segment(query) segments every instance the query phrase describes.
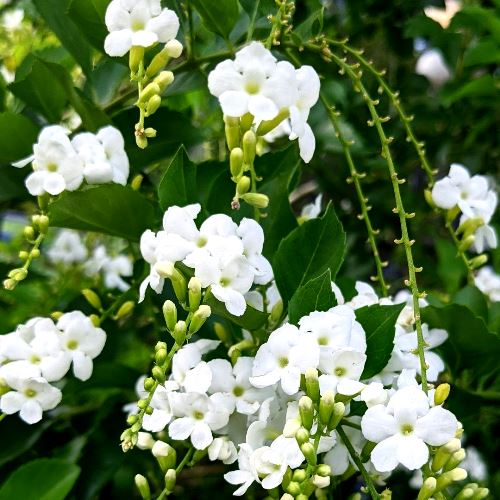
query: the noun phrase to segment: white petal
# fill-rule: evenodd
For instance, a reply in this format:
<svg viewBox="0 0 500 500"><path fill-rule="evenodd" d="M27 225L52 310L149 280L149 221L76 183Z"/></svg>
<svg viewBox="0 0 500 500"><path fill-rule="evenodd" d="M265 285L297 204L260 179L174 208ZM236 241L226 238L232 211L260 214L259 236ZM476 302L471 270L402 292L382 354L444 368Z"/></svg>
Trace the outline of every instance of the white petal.
<svg viewBox="0 0 500 500"><path fill-rule="evenodd" d="M30 174L25 180L25 184L30 194L34 196L38 196L44 194L44 188L45 172L38 171Z"/></svg>
<svg viewBox="0 0 500 500"><path fill-rule="evenodd" d="M93 363L91 358L81 351L78 351L73 354L73 372L75 377L83 381L88 380L91 376L93 368Z"/></svg>
<svg viewBox="0 0 500 500"><path fill-rule="evenodd" d="M367 440L378 443L392 435L397 431L397 425L393 416L389 414L385 406L381 405L377 405L368 409L362 419L361 424L363 434Z"/></svg>
<svg viewBox="0 0 500 500"><path fill-rule="evenodd" d="M435 204L439 207L445 209L450 209L454 207L458 202L460 193L458 188L454 185L448 177L444 177L446 178L437 181L432 190L432 198Z"/></svg>
<svg viewBox="0 0 500 500"><path fill-rule="evenodd" d="M394 470L397 466L399 462L398 459L398 452L400 445L400 440L401 438L398 434L385 439L376 445L371 454L371 460L376 470L380 472L388 472Z"/></svg>
<svg viewBox="0 0 500 500"><path fill-rule="evenodd" d="M244 115L248 110L248 96L245 92L239 91L227 91L220 94L219 100L223 113L228 116L235 117L240 117Z"/></svg>
<svg viewBox="0 0 500 500"><path fill-rule="evenodd" d="M299 138L299 143L300 155L305 163L309 163L311 160L314 154L316 142L315 137L310 126L306 123L304 126L304 133Z"/></svg>
<svg viewBox="0 0 500 500"><path fill-rule="evenodd" d="M104 45L105 52L109 55L113 57L120 57L125 55L130 49L132 45L132 32L127 29L116 31L111 33L106 37Z"/></svg>
<svg viewBox="0 0 500 500"><path fill-rule="evenodd" d="M35 400L27 400L23 405L20 412L20 416L23 420L29 424L33 424L40 421L42 418L42 409L39 403Z"/></svg>
<svg viewBox="0 0 500 500"><path fill-rule="evenodd" d="M400 444L397 451L397 458L399 462L410 470L420 469L427 461L429 457L429 450L423 441L416 436L412 435L400 439Z"/></svg>
<svg viewBox="0 0 500 500"><path fill-rule="evenodd" d="M265 120L270 120L278 114L279 110L275 103L270 99L262 95L251 95L248 101L248 110L258 121Z"/></svg>
<svg viewBox="0 0 500 500"><path fill-rule="evenodd" d="M440 446L444 444L454 437L458 423L456 417L449 411L438 406L431 408L429 412L422 418L418 419L415 430L416 435L432 446Z"/></svg>
<svg viewBox="0 0 500 500"><path fill-rule="evenodd" d="M191 434L191 441L194 447L199 450L203 450L207 448L213 441L213 437L210 429L208 425L203 422L197 422Z"/></svg>
<svg viewBox="0 0 500 500"><path fill-rule="evenodd" d="M195 424L192 418L184 417L177 419L170 423L168 430L170 437L175 440L185 440L190 436L193 431Z"/></svg>
<svg viewBox="0 0 500 500"><path fill-rule="evenodd" d="M51 173L47 173L44 178L43 189L48 193L52 195L57 195L64 191L66 187L66 183L64 177L58 173L55 172Z"/></svg>

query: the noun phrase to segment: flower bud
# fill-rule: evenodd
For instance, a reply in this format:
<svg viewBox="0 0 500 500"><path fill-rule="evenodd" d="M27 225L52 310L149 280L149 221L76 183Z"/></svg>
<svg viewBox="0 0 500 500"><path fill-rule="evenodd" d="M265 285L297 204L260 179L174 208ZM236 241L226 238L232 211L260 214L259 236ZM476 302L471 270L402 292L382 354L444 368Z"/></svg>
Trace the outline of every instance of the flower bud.
<svg viewBox="0 0 500 500"><path fill-rule="evenodd" d="M307 478L307 474L306 470L300 468L293 471L292 480L297 482L300 483L306 479Z"/></svg>
<svg viewBox="0 0 500 500"><path fill-rule="evenodd" d="M301 427L295 432L295 437L299 445L309 442L310 433L303 427Z"/></svg>
<svg viewBox="0 0 500 500"><path fill-rule="evenodd" d="M317 468L315 473L321 476L329 476L332 474L331 469L331 467L327 464L320 464Z"/></svg>
<svg viewBox="0 0 500 500"><path fill-rule="evenodd" d="M290 419L286 421L283 431L283 435L288 438L293 438L301 427L301 421L297 419L293 418L295 419Z"/></svg>
<svg viewBox="0 0 500 500"><path fill-rule="evenodd" d="M304 442L304 443L300 445L300 449L307 461L310 465L315 466L317 461L317 457L315 449L312 443L308 442Z"/></svg>
<svg viewBox="0 0 500 500"><path fill-rule="evenodd" d="M328 487L330 484L330 476L321 476L317 474L313 476L312 481L315 487L320 488L320 489Z"/></svg>
<svg viewBox="0 0 500 500"><path fill-rule="evenodd" d="M143 60L144 54L144 47L140 46L134 46L130 48L129 57L129 67L132 74L134 74L138 72L140 64Z"/></svg>
<svg viewBox="0 0 500 500"><path fill-rule="evenodd" d="M166 300L162 308L163 313L166 324L169 331L173 332L174 329L177 322L177 309L174 303L170 300Z"/></svg>
<svg viewBox="0 0 500 500"><path fill-rule="evenodd" d="M22 281L27 278L28 273L27 269L23 268L17 268L12 270L8 273L8 277L13 279L18 282Z"/></svg>
<svg viewBox="0 0 500 500"><path fill-rule="evenodd" d="M151 377L148 377L144 379L144 384L143 384L145 391L149 392L150 391L152 390L155 384L155 380Z"/></svg>
<svg viewBox="0 0 500 500"><path fill-rule="evenodd" d="M262 121L257 129L257 136L261 136L265 135L270 132L274 129L284 120L289 117L289 108L283 108L276 117L270 120Z"/></svg>
<svg viewBox="0 0 500 500"><path fill-rule="evenodd" d="M434 395L434 402L436 406L444 403L448 397L450 393L450 385L447 383L441 383L436 389Z"/></svg>
<svg viewBox="0 0 500 500"><path fill-rule="evenodd" d="M136 304L132 301L125 301L127 302L123 303L117 312L115 316L116 319L120 319L125 317L129 315L133 310Z"/></svg>
<svg viewBox="0 0 500 500"><path fill-rule="evenodd" d="M322 425L326 426L329 422L332 415L335 402L335 396L333 391L328 390L320 397L319 408L319 420Z"/></svg>
<svg viewBox="0 0 500 500"><path fill-rule="evenodd" d="M182 54L183 48L182 44L177 40L176 39L172 39L166 43L164 50L166 50L168 54L171 58L178 58Z"/></svg>
<svg viewBox="0 0 500 500"><path fill-rule="evenodd" d="M157 130L151 127L149 127L144 130L144 135L148 138L153 138L157 136ZM140 177L138 176L137 176L135 177Z"/></svg>
<svg viewBox="0 0 500 500"><path fill-rule="evenodd" d="M240 119L240 123L239 121L241 133L243 134L248 130L250 129L252 125L254 120L254 116L251 113L247 112Z"/></svg>
<svg viewBox="0 0 500 500"><path fill-rule="evenodd" d="M431 190L427 189L425 189L424 192L424 197L429 206L433 209L437 208L432 197L432 193Z"/></svg>
<svg viewBox="0 0 500 500"><path fill-rule="evenodd" d="M452 454L450 458L446 463L443 470L448 471L453 469L457 467L466 457L466 451L462 448Z"/></svg>
<svg viewBox="0 0 500 500"><path fill-rule="evenodd" d="M54 321L57 321L64 313L60 311L55 311L51 313L50 316Z"/></svg>
<svg viewBox="0 0 500 500"><path fill-rule="evenodd" d="M280 322L283 311L283 302L282 300L278 300L272 309L269 318L269 323L272 325L276 325Z"/></svg>
<svg viewBox="0 0 500 500"><path fill-rule="evenodd" d="M286 492L296 498L301 492L300 484L294 481L293 481L288 484L289 485L285 488L286 490Z"/></svg>
<svg viewBox="0 0 500 500"><path fill-rule="evenodd" d="M472 234L461 240L458 246L458 250L461 252L464 252L468 250L473 245L475 241L475 238Z"/></svg>
<svg viewBox="0 0 500 500"><path fill-rule="evenodd" d="M30 253L30 255L32 258L36 258L40 257L40 250L37 248L33 248Z"/></svg>
<svg viewBox="0 0 500 500"><path fill-rule="evenodd" d="M152 449L154 445L155 441L151 434L148 432L138 432L138 436L137 447L142 450L145 450Z"/></svg>
<svg viewBox="0 0 500 500"><path fill-rule="evenodd" d="M481 500L489 496L489 490L490 489L482 487L484 488L479 488L475 491L473 496L473 500Z"/></svg>
<svg viewBox="0 0 500 500"><path fill-rule="evenodd" d="M213 325L214 331L218 339L223 343L227 345L229 345L228 344L230 340L230 333L225 327L222 323L216 322Z"/></svg>
<svg viewBox="0 0 500 500"><path fill-rule="evenodd" d="M189 325L189 334L190 336L197 332L201 329L203 325L210 316L211 314L211 310L210 306L206 305L201 305L198 309L193 315L191 321Z"/></svg>
<svg viewBox="0 0 500 500"><path fill-rule="evenodd" d="M226 141L230 151L235 148L239 146L240 139L240 135L239 122L238 118L226 116L224 116Z"/></svg>
<svg viewBox="0 0 500 500"><path fill-rule="evenodd" d="M452 454L461 449L461 444L459 439L453 438L452 440L438 448L433 458L431 469L436 472L442 468L450 458Z"/></svg>
<svg viewBox="0 0 500 500"><path fill-rule="evenodd" d="M251 185L251 181L249 177L247 176L242 176L238 182L237 181L236 193L238 197L240 197L246 194L249 190Z"/></svg>
<svg viewBox="0 0 500 500"><path fill-rule="evenodd" d="M92 323L95 327L99 327L101 322L100 317L94 314L91 314L89 317Z"/></svg>
<svg viewBox="0 0 500 500"><path fill-rule="evenodd" d="M155 354L155 360L156 364L160 365L160 366L164 364L167 358L167 356L168 354L166 349L159 349Z"/></svg>
<svg viewBox="0 0 500 500"><path fill-rule="evenodd" d="M139 417L135 414L134 414L127 416L127 424L131 426L135 424L137 422L138 418Z"/></svg>
<svg viewBox="0 0 500 500"><path fill-rule="evenodd" d="M299 401L299 411L302 423L303 426L309 431L311 430L313 422L314 416L314 408L312 400L307 396L302 396Z"/></svg>
<svg viewBox="0 0 500 500"><path fill-rule="evenodd" d="M235 180L239 178L243 171L243 153L242 149L238 147L234 147L230 153L230 168L231 174L234 179Z"/></svg>
<svg viewBox="0 0 500 500"><path fill-rule="evenodd" d="M320 399L320 391L318 375L318 371L314 368L308 368L305 373L306 393L314 402L318 402Z"/></svg>
<svg viewBox="0 0 500 500"><path fill-rule="evenodd" d="M280 500L294 500L294 497L288 493L284 493L280 498Z"/></svg>
<svg viewBox="0 0 500 500"><path fill-rule="evenodd" d="M140 474L136 474L134 480L135 480L135 484L143 500L150 500L151 496L150 489L148 481L144 476Z"/></svg>
<svg viewBox="0 0 500 500"><path fill-rule="evenodd" d="M256 138L255 134L252 130L248 130L243 136L242 142L243 146L243 157L245 164L249 165L253 165L255 157L256 151Z"/></svg>
<svg viewBox="0 0 500 500"><path fill-rule="evenodd" d="M143 104L149 102L150 99L154 96L156 96L160 94L160 88L158 84L154 82L152 82L146 86L141 93L139 99L139 103Z"/></svg>
<svg viewBox="0 0 500 500"><path fill-rule="evenodd" d="M418 495L417 500L428 500L433 494L436 488L437 480L433 477L428 477L423 483L422 487L421 487Z"/></svg>
<svg viewBox="0 0 500 500"><path fill-rule="evenodd" d="M340 402L334 403L332 415L328 424L328 430L332 430L336 428L344 416L345 412L345 407L344 403Z"/></svg>
<svg viewBox="0 0 500 500"><path fill-rule="evenodd" d="M155 83L157 83L160 89L160 93L164 92L166 88L172 84L174 80L174 74L170 71L162 71L154 80Z"/></svg>
<svg viewBox="0 0 500 500"><path fill-rule="evenodd" d="M172 468L167 471L165 475L165 486L167 490L167 491L172 492L175 486L176 482L176 473L175 469Z"/></svg>
<svg viewBox="0 0 500 500"><path fill-rule="evenodd" d="M469 500L473 499L476 490L473 489L467 486L460 492L459 492L455 498L455 500Z"/></svg>
<svg viewBox="0 0 500 500"><path fill-rule="evenodd" d="M467 475L467 470L460 468L456 468L456 469L446 472L440 475L437 479L436 492L438 492L450 485L453 482L457 482L466 479Z"/></svg>
<svg viewBox="0 0 500 500"><path fill-rule="evenodd" d="M33 240L35 237L35 231L33 227L31 226L26 226L23 231L23 233L25 237L28 241Z"/></svg>
<svg viewBox="0 0 500 500"><path fill-rule="evenodd" d="M147 139L144 135L140 134L136 134L136 145L141 149L145 149L148 145L148 141Z"/></svg>
<svg viewBox="0 0 500 500"><path fill-rule="evenodd" d="M159 275L165 278L169 278L171 281L177 298L181 304L185 302L187 287L186 280L183 274L176 269L173 263L166 261L155 263L155 269Z"/></svg>
<svg viewBox="0 0 500 500"><path fill-rule="evenodd" d="M168 470L174 468L176 464L177 460L177 455L176 451L173 447L166 443L158 439L154 444L152 448L152 452L153 456L157 459L160 466L163 472L167 472Z"/></svg>
<svg viewBox="0 0 500 500"><path fill-rule="evenodd" d="M391 490L386 488L380 495L380 500L391 500L392 498L392 492Z"/></svg>
<svg viewBox="0 0 500 500"><path fill-rule="evenodd" d="M177 345L179 345L179 346L183 344L186 338L187 328L186 322L181 320L176 323L176 324L172 332L171 333Z"/></svg>
<svg viewBox="0 0 500 500"><path fill-rule="evenodd" d="M158 381L160 383L164 383L166 379L165 373L161 367L156 365L152 369L152 374L156 381Z"/></svg>
<svg viewBox="0 0 500 500"><path fill-rule="evenodd" d="M38 216L37 224L38 230L39 228L40 233L44 234L48 231L49 225L49 217L43 214Z"/></svg>
<svg viewBox="0 0 500 500"><path fill-rule="evenodd" d="M242 194L241 198L250 205L254 207L263 209L267 207L269 203L269 199L266 195L259 193L247 193L243 195Z"/></svg>
<svg viewBox="0 0 500 500"><path fill-rule="evenodd" d="M202 290L201 282L198 278L193 277L189 280L188 287L188 292L189 310L194 313L198 308L200 304L201 298L201 288Z"/></svg>
<svg viewBox="0 0 500 500"><path fill-rule="evenodd" d="M168 62L170 57L165 46L161 51L156 54L151 61L146 70L146 75L148 78L152 78L160 72L165 67Z"/></svg>
<svg viewBox="0 0 500 500"><path fill-rule="evenodd" d="M150 98L148 102L146 107L145 116L148 117L155 113L157 111L161 104L161 97L158 95L154 95L154 96Z"/></svg>
<svg viewBox="0 0 500 500"><path fill-rule="evenodd" d="M23 250L19 252L18 257L23 261L27 260L29 256L29 253L27 251Z"/></svg>
<svg viewBox="0 0 500 500"><path fill-rule="evenodd" d="M476 269L480 267L488 262L488 257L486 254L482 254L478 256L473 258L469 261L469 262L472 269Z"/></svg>

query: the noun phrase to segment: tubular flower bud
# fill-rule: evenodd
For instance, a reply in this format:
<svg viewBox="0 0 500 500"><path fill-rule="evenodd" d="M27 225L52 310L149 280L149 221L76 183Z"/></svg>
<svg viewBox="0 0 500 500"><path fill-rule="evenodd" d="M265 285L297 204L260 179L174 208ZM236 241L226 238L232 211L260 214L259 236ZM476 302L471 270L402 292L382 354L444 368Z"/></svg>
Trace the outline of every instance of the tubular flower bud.
<svg viewBox="0 0 500 500"><path fill-rule="evenodd" d="M148 481L143 475L139 474L136 474L134 480L135 480L135 484L143 500L149 500L151 497L150 489Z"/></svg>
<svg viewBox="0 0 500 500"><path fill-rule="evenodd" d="M260 123L259 127L257 129L257 135L262 136L267 134L277 127L281 122L289 117L290 112L288 108L283 108L276 117L271 120L264 121Z"/></svg>
<svg viewBox="0 0 500 500"><path fill-rule="evenodd" d="M195 312L198 308L200 304L201 298L201 289L202 289L200 280L196 277L192 277L189 281L188 286L188 296L189 308L191 312Z"/></svg>
<svg viewBox="0 0 500 500"><path fill-rule="evenodd" d="M176 39L172 39L166 43L165 48L164 48L167 52L170 58L178 58L182 54L183 48L182 44L177 40Z"/></svg>
<svg viewBox="0 0 500 500"><path fill-rule="evenodd" d="M154 82L152 82L146 86L140 95L139 99L139 103L147 103L154 96L156 96L160 94L160 88L158 84Z"/></svg>
<svg viewBox="0 0 500 500"><path fill-rule="evenodd" d="M166 489L170 492L174 489L176 482L176 473L175 469L170 469L166 472L165 477L165 485Z"/></svg>
<svg viewBox="0 0 500 500"><path fill-rule="evenodd" d="M242 142L243 146L243 158L246 165L252 165L254 161L256 152L256 138L255 134L252 130L248 130L243 136Z"/></svg>
<svg viewBox="0 0 500 500"><path fill-rule="evenodd" d="M308 431L303 426L296 431L295 436L296 439L300 446L301 445L305 443L308 443L310 435Z"/></svg>
<svg viewBox="0 0 500 500"><path fill-rule="evenodd" d="M269 203L269 199L266 195L259 193L247 193L243 195L242 194L241 198L250 205L257 208L263 209L267 207Z"/></svg>
<svg viewBox="0 0 500 500"><path fill-rule="evenodd" d="M159 53L155 55L146 70L146 75L148 78L152 78L156 75L165 67L168 62L170 57L165 46Z"/></svg>
<svg viewBox="0 0 500 500"><path fill-rule="evenodd" d="M90 305L92 305L95 309L100 310L102 307L102 303L98 295L93 291L89 289L84 289L83 291L82 289L82 294Z"/></svg>
<svg viewBox="0 0 500 500"><path fill-rule="evenodd" d="M231 174L235 180L242 174L243 168L243 153L242 149L238 147L234 147L231 151L230 156L230 168Z"/></svg>
<svg viewBox="0 0 500 500"><path fill-rule="evenodd" d="M183 344L186 338L187 328L186 322L181 320L177 322L173 330L172 335L176 343L176 344L181 345Z"/></svg>
<svg viewBox="0 0 500 500"><path fill-rule="evenodd" d="M119 319L128 316L133 310L136 304L132 301L126 301L126 302L122 304L122 305L117 312L115 316L116 319Z"/></svg>
<svg viewBox="0 0 500 500"><path fill-rule="evenodd" d="M132 74L134 74L138 71L140 64L143 60L144 54L144 47L138 46L134 46L130 48L129 59L129 67Z"/></svg>
<svg viewBox="0 0 500 500"><path fill-rule="evenodd" d="M177 309L175 305L171 300L167 300L163 305L162 309L164 317L167 327L170 332L174 332L173 331L177 322Z"/></svg>
<svg viewBox="0 0 500 500"><path fill-rule="evenodd" d="M314 416L314 408L312 400L307 396L302 396L299 401L299 411L303 427L304 426L310 432L313 422Z"/></svg>
<svg viewBox="0 0 500 500"><path fill-rule="evenodd" d="M245 176L244 176L242 177L241 177L237 184L236 191L237 192L237 196L242 196L246 194L249 190L251 185L251 181L249 177Z"/></svg>
<svg viewBox="0 0 500 500"><path fill-rule="evenodd" d="M149 100L147 104L146 109L145 116L148 117L155 113L157 111L161 104L161 97L158 95L153 95Z"/></svg>
<svg viewBox="0 0 500 500"><path fill-rule="evenodd" d="M203 325L210 316L211 314L211 308L207 305L201 305L198 309L194 314L189 325L189 335L192 335L200 330Z"/></svg>
<svg viewBox="0 0 500 500"><path fill-rule="evenodd" d="M318 371L313 368L308 368L305 374L306 390L306 394L310 397L312 401L317 402L320 400L320 389L319 384Z"/></svg>
<svg viewBox="0 0 500 500"><path fill-rule="evenodd" d="M476 269L482 266L488 262L488 257L486 254L482 254L476 257L475 257L469 261L472 268L472 269Z"/></svg>
<svg viewBox="0 0 500 500"><path fill-rule="evenodd" d="M442 468L450 458L452 454L461 449L460 439L454 438L444 445L438 448L437 452L433 458L432 465L432 469L435 473Z"/></svg>
<svg viewBox="0 0 500 500"><path fill-rule="evenodd" d="M442 474L437 478L437 482L436 491L438 492L442 490L448 486L453 482L457 482L466 479L467 475L467 471L461 468L457 468L453 470L446 472Z"/></svg>
<svg viewBox="0 0 500 500"><path fill-rule="evenodd" d="M300 445L300 449L307 461L310 465L315 466L317 461L317 457L315 449L312 443L308 442L306 442Z"/></svg>
<svg viewBox="0 0 500 500"><path fill-rule="evenodd" d="M328 425L329 422L332 415L335 402L335 394L331 391L327 390L320 399L319 408L319 419L322 425Z"/></svg>
<svg viewBox="0 0 500 500"><path fill-rule="evenodd" d="M160 383L166 382L165 381L166 378L163 369L158 366L154 366L152 370L152 374L155 379Z"/></svg>
<svg viewBox="0 0 500 500"><path fill-rule="evenodd" d="M437 482L435 478L433 477L428 477L423 483L418 495L417 500L427 500L432 497L432 496L436 489Z"/></svg>
<svg viewBox="0 0 500 500"><path fill-rule="evenodd" d="M462 448L454 453L453 453L453 454L445 465L443 470L447 471L451 470L457 467L466 457L466 451Z"/></svg>
<svg viewBox="0 0 500 500"><path fill-rule="evenodd" d="M338 402L334 404L332 415L328 424L328 430L332 430L336 428L345 414L345 407L344 403L340 402Z"/></svg>
<svg viewBox="0 0 500 500"><path fill-rule="evenodd" d="M238 147L240 142L240 137L239 120L240 119L226 116L224 117L225 125L225 130L226 140L228 147L230 151L236 147Z"/></svg>
<svg viewBox="0 0 500 500"><path fill-rule="evenodd" d="M163 93L166 89L167 87L171 85L174 80L174 74L170 71L162 71L154 80L155 83L157 83L160 89L160 93Z"/></svg>
<svg viewBox="0 0 500 500"><path fill-rule="evenodd" d="M160 466L163 472L166 472L170 469L174 468L176 464L177 460L177 455L176 451L173 447L166 443L162 441L156 441L152 448L152 453L157 459Z"/></svg>
<svg viewBox="0 0 500 500"><path fill-rule="evenodd" d="M434 401L435 405L440 405L444 403L448 397L450 393L450 385L446 383L441 383L436 389L434 395Z"/></svg>

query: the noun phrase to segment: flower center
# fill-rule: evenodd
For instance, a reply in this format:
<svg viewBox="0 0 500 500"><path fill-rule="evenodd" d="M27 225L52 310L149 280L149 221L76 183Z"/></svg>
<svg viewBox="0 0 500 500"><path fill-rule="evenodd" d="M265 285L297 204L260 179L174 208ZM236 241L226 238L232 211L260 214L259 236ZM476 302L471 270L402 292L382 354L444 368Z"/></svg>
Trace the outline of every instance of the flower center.
<svg viewBox="0 0 500 500"><path fill-rule="evenodd" d="M47 166L47 171L51 172L55 172L59 169L58 168L57 164L53 163L49 163Z"/></svg>
<svg viewBox="0 0 500 500"><path fill-rule="evenodd" d="M34 356L31 356L30 361L32 364L39 364L41 361L40 357L36 355L32 355Z"/></svg>
<svg viewBox="0 0 500 500"><path fill-rule="evenodd" d="M336 368L335 368L334 372L336 376L341 377L345 375L346 373L346 369L342 367L338 367Z"/></svg>
<svg viewBox="0 0 500 500"><path fill-rule="evenodd" d="M202 236L198 239L197 244L198 247L201 248L205 246L207 242L207 238L206 238Z"/></svg>
<svg viewBox="0 0 500 500"><path fill-rule="evenodd" d="M245 84L245 89L248 94L256 94L259 92L260 88L259 84L255 82L249 82Z"/></svg>
<svg viewBox="0 0 500 500"><path fill-rule="evenodd" d="M230 285L230 279L226 278L222 277L219 282L221 286L225 287L229 285Z"/></svg>
<svg viewBox="0 0 500 500"><path fill-rule="evenodd" d="M195 410L193 413L193 418L197 420L203 420L204 416L204 415L201 411Z"/></svg>
<svg viewBox="0 0 500 500"><path fill-rule="evenodd" d="M287 357L281 357L278 359L278 363L281 368L285 368L288 364L289 362Z"/></svg>
<svg viewBox="0 0 500 500"><path fill-rule="evenodd" d="M318 344L322 346L324 346L328 345L328 338L324 336L318 338Z"/></svg>
<svg viewBox="0 0 500 500"><path fill-rule="evenodd" d="M144 28L144 24L142 21L136 20L134 21L133 22L131 27L132 29L132 31L138 31L143 29Z"/></svg>
<svg viewBox="0 0 500 500"><path fill-rule="evenodd" d="M404 435L411 435L413 432L413 426L410 424L403 424L401 427L401 433Z"/></svg>
<svg viewBox="0 0 500 500"><path fill-rule="evenodd" d="M32 398L36 396L37 392L35 390L31 389L26 389L24 393L27 397Z"/></svg>
<svg viewBox="0 0 500 500"><path fill-rule="evenodd" d="M244 389L240 386L235 386L233 389L233 395L237 397L241 397L243 395L244 391Z"/></svg>
<svg viewBox="0 0 500 500"><path fill-rule="evenodd" d="M75 350L78 346L78 342L75 340L69 340L67 344L67 348L71 350Z"/></svg>

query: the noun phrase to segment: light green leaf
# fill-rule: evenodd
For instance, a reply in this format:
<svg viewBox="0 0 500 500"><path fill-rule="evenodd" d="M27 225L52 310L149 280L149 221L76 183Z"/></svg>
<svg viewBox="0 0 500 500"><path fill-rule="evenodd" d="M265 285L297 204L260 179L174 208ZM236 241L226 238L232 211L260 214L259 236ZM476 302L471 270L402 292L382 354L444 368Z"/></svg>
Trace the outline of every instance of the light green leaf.
<svg viewBox="0 0 500 500"><path fill-rule="evenodd" d="M102 53L104 49L104 40L108 33L104 20L106 9L110 0L70 0L68 11L69 18L75 23L89 42Z"/></svg>
<svg viewBox="0 0 500 500"><path fill-rule="evenodd" d="M211 2L207 2L206 0L191 0L191 3L200 15L207 29L220 35L226 40L234 27L239 17L239 5L238 0L219 0Z"/></svg>

